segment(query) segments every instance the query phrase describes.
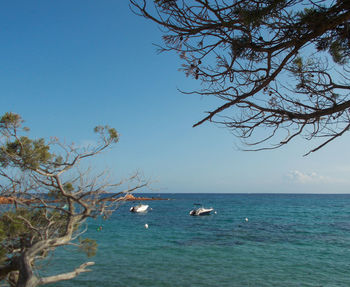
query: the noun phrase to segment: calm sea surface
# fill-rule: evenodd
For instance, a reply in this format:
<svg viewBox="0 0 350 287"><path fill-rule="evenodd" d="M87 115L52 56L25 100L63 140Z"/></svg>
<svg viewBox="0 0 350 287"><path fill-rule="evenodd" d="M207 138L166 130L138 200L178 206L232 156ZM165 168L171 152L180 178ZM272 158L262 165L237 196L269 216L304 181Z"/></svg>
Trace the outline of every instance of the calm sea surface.
<svg viewBox="0 0 350 287"><path fill-rule="evenodd" d="M92 272L82 274L72 280L50 285L53 286L101 286L105 287L120 286L124 287L149 286L155 287L172 286L308 286L350 286L350 195L232 194L162 194L161 197L173 199L168 201L152 201L148 202L152 210L145 214L135 214L128 211L132 203L126 203L107 221L99 220L91 221L86 236L97 240L99 247L97 255L88 259L81 254L72 253L69 249L56 252L55 260L49 260L47 268L55 273L69 271L86 261L96 261ZM194 203L201 203L206 207L213 207L218 213L209 216L193 217L188 215ZM100 225L104 226L101 232L97 230ZM143 226L148 223L148 230Z"/></svg>

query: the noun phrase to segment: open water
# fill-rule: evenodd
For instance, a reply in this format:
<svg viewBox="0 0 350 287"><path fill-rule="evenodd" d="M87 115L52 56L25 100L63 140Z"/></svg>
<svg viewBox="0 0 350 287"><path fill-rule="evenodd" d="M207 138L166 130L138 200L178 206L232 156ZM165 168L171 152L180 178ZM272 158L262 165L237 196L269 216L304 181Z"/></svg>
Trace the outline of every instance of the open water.
<svg viewBox="0 0 350 287"><path fill-rule="evenodd" d="M173 199L166 201L153 201L147 202L153 209L144 215L128 212L132 202L125 203L108 221L91 221L86 236L96 239L99 245L97 256L88 259L81 254L72 253L68 250L56 252L56 259L49 262L46 268L54 273L71 271L75 267L86 261L95 261L92 272L82 274L72 280L50 285L75 287L82 286L125 287L148 286L156 287L217 286L284 286L350 286L350 195L251 194L162 194L161 197ZM193 217L188 214L194 203L201 203L206 207L213 207L218 213L209 216ZM97 230L100 225L104 226L101 232ZM145 228L146 222L150 228Z"/></svg>

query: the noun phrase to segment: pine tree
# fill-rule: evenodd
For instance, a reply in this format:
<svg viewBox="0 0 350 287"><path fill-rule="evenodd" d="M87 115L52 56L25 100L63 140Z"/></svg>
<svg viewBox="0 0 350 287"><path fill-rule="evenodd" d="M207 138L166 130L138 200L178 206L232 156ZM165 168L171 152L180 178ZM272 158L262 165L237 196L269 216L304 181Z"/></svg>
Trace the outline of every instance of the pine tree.
<svg viewBox="0 0 350 287"><path fill-rule="evenodd" d="M56 248L67 245L74 245L90 257L96 253L97 243L89 238L83 238L85 225L87 218L107 217L115 210L124 199L125 194L148 185L138 174L134 174L129 180L131 188L116 193L122 186L123 181L115 184L108 181L101 175L93 176L87 172L83 172L79 165L84 159L92 158L109 148L119 140L119 136L115 129L107 126L96 127L94 131L99 135L99 141L97 145L88 149L83 149L60 143L56 138L46 142L43 138L32 139L23 134L28 132L27 128L22 127L23 121L19 115L12 113L7 113L0 118L0 194L3 201L0 217L0 281L7 281L10 286L25 287L37 286L73 278L83 272L91 271L87 268L95 262L87 262L76 268L71 272L47 277L39 278L36 271L39 262L47 257Z"/></svg>
<svg viewBox="0 0 350 287"><path fill-rule="evenodd" d="M316 147L307 153L313 152L339 137L350 129L349 70L350 42L350 1L271 0L261 1L241 0L237 1L211 0L206 1L198 0L189 1L167 0L130 0L133 11L137 14L151 20L161 27L164 42L159 51L176 51L183 62L182 70L189 76L200 81L202 86L201 90L186 93L196 93L202 96L215 96L222 102L193 126L198 126L208 121L225 125L247 145L249 150L270 149L277 148L288 143L295 137L300 136L308 140L315 139L323 139L323 141L316 140Z"/></svg>

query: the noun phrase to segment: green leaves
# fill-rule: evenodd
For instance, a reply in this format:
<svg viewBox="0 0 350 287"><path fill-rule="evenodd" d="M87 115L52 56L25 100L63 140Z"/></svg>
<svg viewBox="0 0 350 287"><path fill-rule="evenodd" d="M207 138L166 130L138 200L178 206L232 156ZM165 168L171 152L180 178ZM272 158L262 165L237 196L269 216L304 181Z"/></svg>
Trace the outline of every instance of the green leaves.
<svg viewBox="0 0 350 287"><path fill-rule="evenodd" d="M303 72L303 58L299 56L298 56L294 59L292 69L293 67L293 72L297 74Z"/></svg>
<svg viewBox="0 0 350 287"><path fill-rule="evenodd" d="M120 140L119 139L119 136L117 132L114 128L108 128L108 131L110 138L116 141Z"/></svg>
<svg viewBox="0 0 350 287"><path fill-rule="evenodd" d="M9 128L7 129L19 128L23 122L22 118L17 114L11 112L7 112L1 117L0 122L0 129Z"/></svg>
<svg viewBox="0 0 350 287"><path fill-rule="evenodd" d="M332 42L329 48L329 51L334 61L335 62L342 65L346 64L348 61L347 55L349 54L349 48L348 43L344 43L344 41L341 41L337 40L333 42Z"/></svg>
<svg viewBox="0 0 350 287"><path fill-rule="evenodd" d="M18 138L11 142L8 142L4 145L0 147L0 164L4 167L10 164L14 166L17 166L23 169L37 169L40 165L45 163L52 158L52 154L49 152L50 146L46 145L44 139L32 140L27 137L23 136Z"/></svg>
<svg viewBox="0 0 350 287"><path fill-rule="evenodd" d="M85 252L88 257L91 257L96 255L98 245L96 241L88 238L83 239L79 238L79 243L80 243L79 247L82 252Z"/></svg>
<svg viewBox="0 0 350 287"><path fill-rule="evenodd" d="M26 246L35 243L38 239L39 241L41 232L48 232L52 234L52 236L60 236L64 231L66 223L67 215L56 211L46 211L43 209L37 209L33 208L29 209L25 208L17 208L16 210L3 213L0 217L0 246L7 247L10 255L12 249L25 248ZM50 221L56 224L50 228Z"/></svg>
<svg viewBox="0 0 350 287"><path fill-rule="evenodd" d="M88 170L79 169L79 164L83 159L92 158L119 141L119 135L114 128L107 126L98 126L93 130L99 135L99 141L88 147L62 143L56 137L46 141L42 138L33 139L23 133L28 130L22 126L23 120L19 115L9 112L0 117L0 176L2 188L1 192L4 197L10 196L17 199L11 201L0 214L0 264L17 264L17 260L24 254L27 254L31 263L29 267L34 269L37 261L44 258L57 247L72 244L79 246L79 250L85 252L88 257L95 256L97 248L96 240L86 239L80 239L78 245L76 238L84 232L82 225L86 219L101 213L101 208L105 208L98 201L101 193L105 192L105 183L102 174L91 178Z"/></svg>
<svg viewBox="0 0 350 287"><path fill-rule="evenodd" d="M166 9L170 6L172 6L176 5L176 0L154 0L155 4L164 9Z"/></svg>
<svg viewBox="0 0 350 287"><path fill-rule="evenodd" d="M73 185L71 184L73 183L68 182L64 184L64 189L69 192L72 192L74 189Z"/></svg>
<svg viewBox="0 0 350 287"><path fill-rule="evenodd" d="M113 143L117 143L119 140L119 136L117 132L114 128L112 128L107 125L103 126L97 126L94 128L94 132L100 135L105 141Z"/></svg>
<svg viewBox="0 0 350 287"><path fill-rule="evenodd" d="M29 226L35 227L39 223L43 221L43 211L37 211L29 210L22 208L20 208L15 211L9 211L2 214L0 218L0 234L1 246L2 246L8 249L8 253L11 254L11 250L16 249L25 248L28 244L28 242L36 238L38 234Z"/></svg>

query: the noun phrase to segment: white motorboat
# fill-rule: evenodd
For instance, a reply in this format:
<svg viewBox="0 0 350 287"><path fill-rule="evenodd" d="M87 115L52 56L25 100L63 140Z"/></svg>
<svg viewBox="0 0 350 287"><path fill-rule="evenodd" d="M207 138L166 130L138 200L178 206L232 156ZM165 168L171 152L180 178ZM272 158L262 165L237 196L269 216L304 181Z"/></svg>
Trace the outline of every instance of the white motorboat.
<svg viewBox="0 0 350 287"><path fill-rule="evenodd" d="M150 205L146 205L140 204L135 206L134 206L130 208L130 212L134 212L138 213L145 212L148 210L149 206Z"/></svg>
<svg viewBox="0 0 350 287"><path fill-rule="evenodd" d="M209 208L199 207L199 208L191 210L189 214L193 216L197 216L208 215L214 210L213 208Z"/></svg>

